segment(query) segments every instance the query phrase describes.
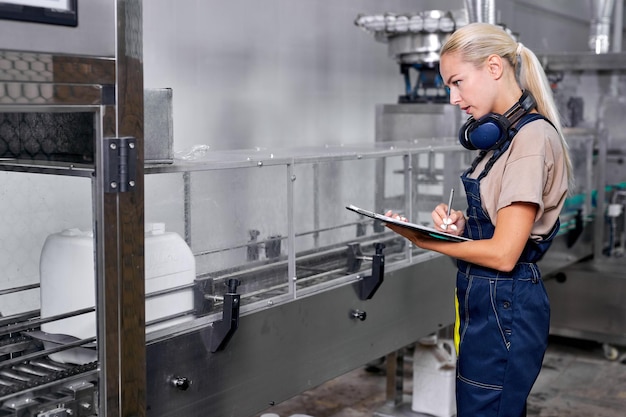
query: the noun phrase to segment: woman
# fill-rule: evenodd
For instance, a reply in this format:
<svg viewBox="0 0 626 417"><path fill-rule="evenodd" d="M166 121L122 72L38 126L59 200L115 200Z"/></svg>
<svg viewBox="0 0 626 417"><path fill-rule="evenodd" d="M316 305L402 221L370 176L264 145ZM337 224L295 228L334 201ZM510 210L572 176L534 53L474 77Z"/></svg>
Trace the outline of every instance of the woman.
<svg viewBox="0 0 626 417"><path fill-rule="evenodd" d="M526 400L540 371L549 333L549 304L536 262L542 257L559 228L558 216L565 200L571 176L571 165L557 112L545 73L535 55L498 26L474 22L455 31L440 51L440 73L450 92L450 102L471 116L460 132L461 143L468 148L481 150L471 167L461 176L468 200L467 214L453 210L447 216L447 203L439 204L431 214L437 230L468 237L473 240L456 243L427 238L388 224L389 228L409 239L419 247L457 258L457 318L455 329L458 354L457 385L457 417L518 417L526 415Z"/></svg>

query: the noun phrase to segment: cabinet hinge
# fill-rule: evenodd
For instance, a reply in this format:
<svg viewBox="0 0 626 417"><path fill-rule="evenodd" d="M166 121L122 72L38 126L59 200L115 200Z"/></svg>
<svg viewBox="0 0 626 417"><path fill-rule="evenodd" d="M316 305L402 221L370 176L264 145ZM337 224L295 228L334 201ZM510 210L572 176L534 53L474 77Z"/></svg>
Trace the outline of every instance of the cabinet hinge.
<svg viewBox="0 0 626 417"><path fill-rule="evenodd" d="M115 193L132 191L136 184L137 166L137 158L136 139L133 137L123 137L121 138L104 138L104 191L108 193Z"/></svg>

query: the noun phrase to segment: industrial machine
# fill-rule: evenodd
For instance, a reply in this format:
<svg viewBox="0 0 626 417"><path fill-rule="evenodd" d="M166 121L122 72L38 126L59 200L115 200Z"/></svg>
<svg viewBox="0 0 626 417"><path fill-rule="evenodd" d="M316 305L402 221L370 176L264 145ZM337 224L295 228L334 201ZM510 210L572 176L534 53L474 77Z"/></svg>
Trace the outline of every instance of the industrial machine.
<svg viewBox="0 0 626 417"><path fill-rule="evenodd" d="M607 66L606 57L588 54L571 55L563 54L544 57L547 71L560 79L557 88L564 98L563 102L578 103L585 106L591 104L597 113L596 119L579 121L581 126L593 126L598 135L594 144L594 189L592 204L595 208L596 216L593 241L593 256L587 257L569 267L558 270L546 284L552 305L551 333L560 335L584 339L603 343L605 355L610 360L623 359L620 346L626 345L626 330L623 325L624 310L621 299L625 289L623 270L626 261L623 256L624 244L624 194L626 174L624 167L624 154L626 150L623 126L624 99L617 95L617 83L623 76L624 61L621 53L609 53L612 62ZM613 87L607 93L602 90L590 92L599 82ZM580 82L581 78L586 80L579 87L571 88L572 84ZM582 114L579 110L571 114Z"/></svg>
<svg viewBox="0 0 626 417"><path fill-rule="evenodd" d="M80 27L94 49L75 54L42 43L35 52L23 43L17 51L0 44L0 173L3 178L1 263L4 274L0 310L0 416L249 416L337 376L415 343L418 339L448 327L453 322L454 262L446 257L418 249L377 223L344 209L351 204L381 212L389 208L404 213L414 222L428 223L433 205L446 200L451 187L457 190L456 208L465 203L458 177L473 157L456 142L460 113L446 102L432 51L462 16L451 12L421 13L422 23L434 18L440 25L434 38L415 26L401 38L385 34L408 87L397 103L380 105L376 109L376 141L370 144L215 151L200 147L178 158L172 153L172 90L142 88L140 1L117 0L108 2L88 2L77 11L72 1L57 25L71 25L73 12L95 25L104 16L117 16L107 33ZM609 111L620 107L607 101L599 125L570 126L567 131L578 181L562 215L559 235L542 265L554 302L554 332L573 334L576 329L569 312L561 322L567 298L593 296L588 283L600 290L594 279L610 280L614 298L620 294L619 268L624 238L623 154L618 111L610 123ZM577 334L612 343L623 331L607 326L604 331L580 330ZM546 57L547 69L556 75L567 58ZM429 50L411 50L421 38L433 41ZM34 7L23 17L53 16ZM395 32L402 31L404 20L395 15ZM623 316L623 311L610 302L607 308ZM15 24L15 33L34 29Z"/></svg>

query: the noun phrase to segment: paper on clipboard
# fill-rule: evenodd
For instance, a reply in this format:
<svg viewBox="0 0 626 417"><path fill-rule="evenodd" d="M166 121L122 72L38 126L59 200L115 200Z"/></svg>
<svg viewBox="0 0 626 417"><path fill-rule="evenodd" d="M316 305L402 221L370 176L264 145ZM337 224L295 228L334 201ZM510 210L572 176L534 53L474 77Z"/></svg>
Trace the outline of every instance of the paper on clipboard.
<svg viewBox="0 0 626 417"><path fill-rule="evenodd" d="M349 205L345 208L357 213L380 221L384 223L389 223L415 231L419 232L429 237L452 242L472 241L471 239L461 236L454 235L436 230L436 229L408 222L399 220L380 214L363 209L353 205Z"/></svg>

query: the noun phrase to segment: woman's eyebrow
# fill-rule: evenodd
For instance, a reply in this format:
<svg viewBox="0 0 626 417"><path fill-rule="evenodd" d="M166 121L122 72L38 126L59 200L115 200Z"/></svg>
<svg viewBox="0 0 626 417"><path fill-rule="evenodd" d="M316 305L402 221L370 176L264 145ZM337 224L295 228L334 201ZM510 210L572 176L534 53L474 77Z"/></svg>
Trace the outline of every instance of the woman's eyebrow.
<svg viewBox="0 0 626 417"><path fill-rule="evenodd" d="M446 80L444 80L444 84L446 85L450 85L452 81L457 75L458 74L454 74L452 75Z"/></svg>

